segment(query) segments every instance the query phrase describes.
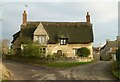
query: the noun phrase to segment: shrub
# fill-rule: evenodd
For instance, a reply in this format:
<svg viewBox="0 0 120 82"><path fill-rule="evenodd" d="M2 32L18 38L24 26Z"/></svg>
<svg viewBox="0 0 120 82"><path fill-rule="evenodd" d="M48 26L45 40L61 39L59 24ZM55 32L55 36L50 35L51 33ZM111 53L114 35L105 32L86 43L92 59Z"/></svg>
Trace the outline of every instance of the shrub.
<svg viewBox="0 0 120 82"><path fill-rule="evenodd" d="M47 59L54 59L56 57L53 55L48 54L47 57Z"/></svg>
<svg viewBox="0 0 120 82"><path fill-rule="evenodd" d="M13 49L9 49L8 55L13 55L14 53Z"/></svg>
<svg viewBox="0 0 120 82"><path fill-rule="evenodd" d="M90 50L88 48L84 47L80 48L77 50L77 55L81 57L86 57L90 54Z"/></svg>
<svg viewBox="0 0 120 82"><path fill-rule="evenodd" d="M40 52L40 47L38 43L32 43L34 42L30 43L29 43L25 45L22 51L21 51L23 56L30 57L30 58L33 57L40 57L38 58L42 57L42 54L40 53L41 51Z"/></svg>

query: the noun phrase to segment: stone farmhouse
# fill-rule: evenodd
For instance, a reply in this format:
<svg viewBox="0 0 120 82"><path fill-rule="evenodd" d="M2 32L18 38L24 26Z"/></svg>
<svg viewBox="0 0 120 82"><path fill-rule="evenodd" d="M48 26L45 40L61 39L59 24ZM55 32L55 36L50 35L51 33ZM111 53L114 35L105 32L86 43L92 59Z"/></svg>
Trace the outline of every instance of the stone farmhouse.
<svg viewBox="0 0 120 82"><path fill-rule="evenodd" d="M116 54L115 56L116 50L117 50L120 43L120 36L117 36L117 39L114 41L106 40L106 44L102 47L100 51L100 54L101 58L100 56L101 60L114 60L115 62L116 58Z"/></svg>
<svg viewBox="0 0 120 82"><path fill-rule="evenodd" d="M23 22L20 27L21 27L19 32L15 33L13 36L13 41L11 42L12 44L12 48L15 52L16 53L22 50L23 45L27 44L28 40L36 41L40 42L39 43L42 47L42 53L46 55L51 54L51 55L56 53L60 53L66 55L68 57L75 57L76 55L77 50L82 47L85 47L89 49L90 51L90 53L88 57L86 57L93 61L93 50L92 46L93 40L93 33L92 24L90 22L90 16L88 11L86 17L86 22L58 22L36 21L27 21L27 15L26 11L24 11L23 16Z"/></svg>

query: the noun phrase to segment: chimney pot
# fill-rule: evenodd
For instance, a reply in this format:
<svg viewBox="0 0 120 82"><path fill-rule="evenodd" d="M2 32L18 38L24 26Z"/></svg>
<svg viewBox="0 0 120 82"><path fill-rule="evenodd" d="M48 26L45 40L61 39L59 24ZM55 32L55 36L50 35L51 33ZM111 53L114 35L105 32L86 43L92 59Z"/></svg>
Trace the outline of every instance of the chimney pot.
<svg viewBox="0 0 120 82"><path fill-rule="evenodd" d="M88 11L86 17L86 22L89 23L90 23L90 16Z"/></svg>
<svg viewBox="0 0 120 82"><path fill-rule="evenodd" d="M89 12L87 12L87 15L89 15Z"/></svg>

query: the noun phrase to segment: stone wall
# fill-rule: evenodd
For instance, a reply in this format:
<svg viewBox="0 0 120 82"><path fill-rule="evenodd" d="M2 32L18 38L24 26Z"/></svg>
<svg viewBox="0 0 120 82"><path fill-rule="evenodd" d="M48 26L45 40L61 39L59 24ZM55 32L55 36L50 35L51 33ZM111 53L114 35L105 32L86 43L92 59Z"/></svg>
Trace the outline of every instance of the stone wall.
<svg viewBox="0 0 120 82"><path fill-rule="evenodd" d="M100 53L93 52L93 57L94 61L100 61Z"/></svg>
<svg viewBox="0 0 120 82"><path fill-rule="evenodd" d="M48 44L46 53L48 54L52 54L57 53L58 50L62 50L63 54L68 57L75 57L76 55L75 54L75 50L73 49L79 49L77 48L85 47L89 49L90 50L90 54L87 59L85 57L84 60L90 59L93 60L93 52L92 43L88 43L90 44L69 44L65 45L55 44Z"/></svg>

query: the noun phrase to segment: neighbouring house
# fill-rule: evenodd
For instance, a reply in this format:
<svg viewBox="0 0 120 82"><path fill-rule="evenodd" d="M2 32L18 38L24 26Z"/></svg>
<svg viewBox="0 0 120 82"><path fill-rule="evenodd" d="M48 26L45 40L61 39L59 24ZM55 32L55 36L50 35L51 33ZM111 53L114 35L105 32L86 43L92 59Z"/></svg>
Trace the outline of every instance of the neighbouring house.
<svg viewBox="0 0 120 82"><path fill-rule="evenodd" d="M90 53L88 57L87 58L91 60L93 60L93 50L92 46L93 40L93 33L92 24L90 22L90 16L88 11L86 17L86 22L56 22L38 21L27 21L27 15L26 11L24 11L23 16L23 23L21 24L21 28L19 32L15 33L13 36L13 41L11 42L12 44L12 49L14 49L15 53L16 53L20 52L24 45L27 44L28 40L36 41L40 42L39 43L42 47L42 52L47 56L49 54L53 55L51 54L60 53L66 55L68 57L75 57L76 55L77 50L82 47L85 47L89 49L90 51Z"/></svg>
<svg viewBox="0 0 120 82"><path fill-rule="evenodd" d="M99 61L100 59L100 48L102 47L98 46L100 47L93 47L93 55L94 61Z"/></svg>
<svg viewBox="0 0 120 82"><path fill-rule="evenodd" d="M106 40L106 44L102 47L100 51L100 54L101 58L100 56L101 60L114 60L115 62L116 58L116 55L115 55L117 48L118 50L118 46L120 43L120 36L117 36L117 40L113 41Z"/></svg>

